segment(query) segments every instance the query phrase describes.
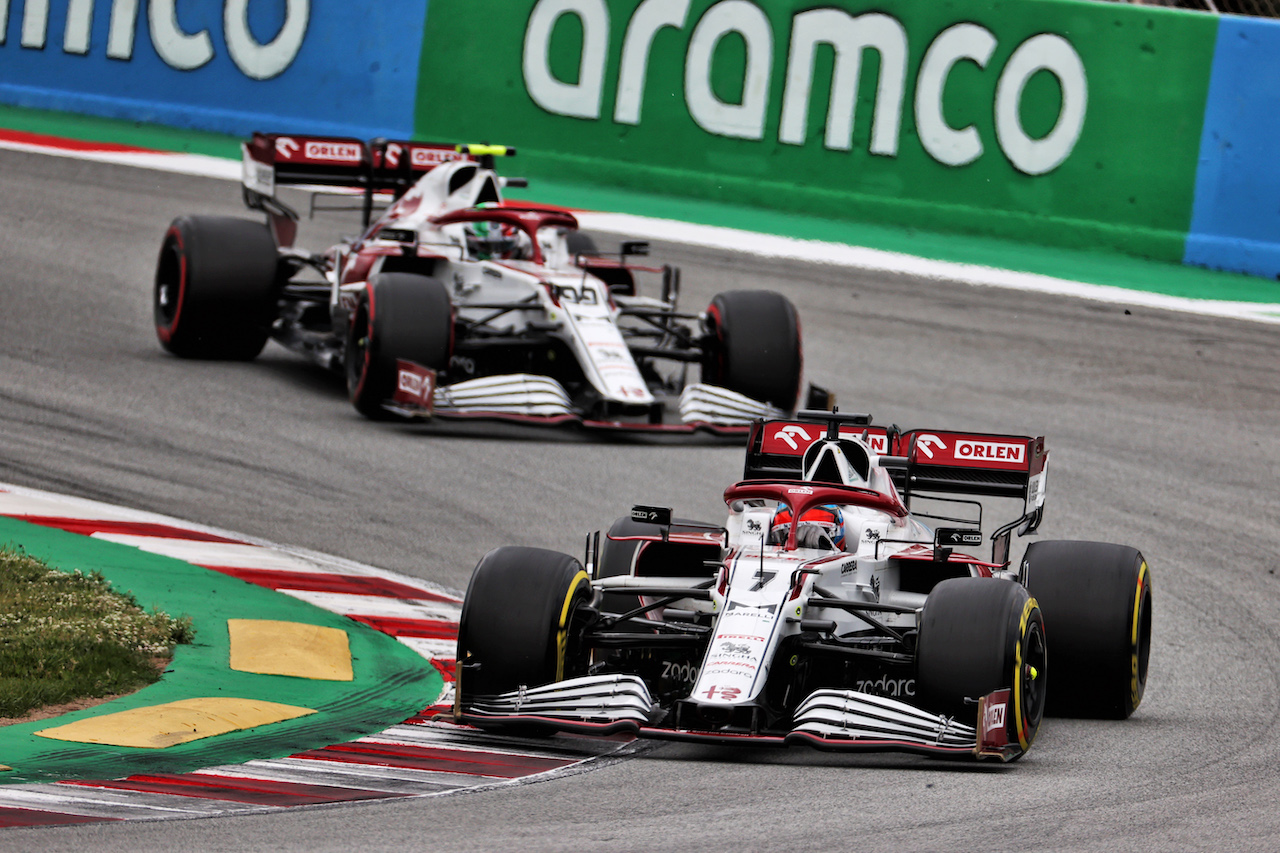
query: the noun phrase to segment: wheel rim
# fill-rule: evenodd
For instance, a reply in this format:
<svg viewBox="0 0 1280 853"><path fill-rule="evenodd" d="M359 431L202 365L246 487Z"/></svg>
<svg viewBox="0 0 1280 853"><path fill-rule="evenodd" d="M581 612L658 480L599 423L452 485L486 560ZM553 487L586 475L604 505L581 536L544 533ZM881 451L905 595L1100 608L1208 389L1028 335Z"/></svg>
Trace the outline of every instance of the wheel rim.
<svg viewBox="0 0 1280 853"><path fill-rule="evenodd" d="M183 273L185 261L175 239L171 236L165 243L157 270L154 305L156 326L166 329L171 329L178 316L181 302Z"/></svg>
<svg viewBox="0 0 1280 853"><path fill-rule="evenodd" d="M1046 672L1047 655L1044 649L1044 634L1038 622L1032 622L1023 645L1023 670L1018 674L1023 684L1023 716L1031 730L1038 726L1044 714L1044 697L1047 684Z"/></svg>
<svg viewBox="0 0 1280 853"><path fill-rule="evenodd" d="M362 305L352 325L345 359L346 365L348 390L352 399L357 398L360 394L367 377L368 370L370 333L367 310Z"/></svg>
<svg viewBox="0 0 1280 853"><path fill-rule="evenodd" d="M1029 746L1043 717L1047 692L1047 653L1043 631L1039 621L1032 621L1027 627L1021 643L1020 666L1017 676L1019 689L1019 739L1025 741L1022 748Z"/></svg>

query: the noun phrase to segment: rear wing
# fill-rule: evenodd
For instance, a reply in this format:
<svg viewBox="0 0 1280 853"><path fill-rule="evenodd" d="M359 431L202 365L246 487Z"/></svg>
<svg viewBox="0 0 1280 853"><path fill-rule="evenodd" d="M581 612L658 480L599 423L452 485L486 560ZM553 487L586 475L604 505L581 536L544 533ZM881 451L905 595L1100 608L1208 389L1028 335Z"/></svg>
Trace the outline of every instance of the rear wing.
<svg viewBox="0 0 1280 853"><path fill-rule="evenodd" d="M255 133L250 141L242 145L243 165L242 182L246 188L265 196L273 197L278 186L289 185L331 189L351 188L394 193L408 188L419 177L444 162L475 159L470 154L457 150L466 146L380 139L369 142L353 138Z"/></svg>
<svg viewBox="0 0 1280 853"><path fill-rule="evenodd" d="M794 419L761 421L754 424L748 441L744 479L803 480L802 462L805 451L818 440L829 438L859 438L881 457L881 465L888 470L908 507L912 493L923 493L1022 498L1026 515L1038 523L1044 502L1047 453L1043 437L934 430L901 431L898 427L873 425L869 415L821 412L802 412Z"/></svg>
<svg viewBox="0 0 1280 853"><path fill-rule="evenodd" d="M460 145L399 140L377 139L367 142L356 138L255 133L250 141L242 144L242 182L248 207L296 220L298 215L276 198L277 187L290 186L322 192L350 192L363 195L364 226L369 226L374 196L384 194L398 199L424 174L444 163L461 160L478 161L482 167L492 168L494 156L513 156L515 148L492 145Z"/></svg>

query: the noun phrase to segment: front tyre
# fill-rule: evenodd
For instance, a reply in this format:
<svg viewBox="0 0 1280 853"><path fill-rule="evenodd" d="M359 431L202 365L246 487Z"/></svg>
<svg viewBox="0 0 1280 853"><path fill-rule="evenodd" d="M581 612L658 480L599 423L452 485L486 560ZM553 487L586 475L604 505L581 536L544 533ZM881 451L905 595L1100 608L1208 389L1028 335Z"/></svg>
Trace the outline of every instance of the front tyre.
<svg viewBox="0 0 1280 853"><path fill-rule="evenodd" d="M166 350L183 358L251 360L263 350L277 312L278 294L277 284L278 250L266 224L229 217L185 216L174 219L165 235L157 264L153 300L154 319L158 340Z"/></svg>
<svg viewBox="0 0 1280 853"><path fill-rule="evenodd" d="M459 623L456 670L458 703L464 711L476 698L550 683L586 673L588 653L577 640L575 618L590 596L589 576L577 559L557 552L529 547L499 547L484 556L474 570L465 597Z"/></svg>
<svg viewBox="0 0 1280 853"><path fill-rule="evenodd" d="M715 295L706 313L707 338L702 361L702 380L787 411L793 411L798 400L803 362L799 321L795 306L785 297L772 291L731 291Z"/></svg>
<svg viewBox="0 0 1280 853"><path fill-rule="evenodd" d="M404 359L437 371L445 370L452 354L453 334L453 309L447 289L438 280L410 273L380 273L371 278L352 311L344 354L349 398L359 412L370 419L385 419L389 414L382 405L394 395L398 375L397 360Z"/></svg>
<svg viewBox="0 0 1280 853"><path fill-rule="evenodd" d="M917 650L917 693L922 707L972 724L976 721L977 699L994 691L1011 688L1011 712L1005 721L1010 744L1017 743L1024 754L1034 740L1044 714L1047 683L1047 660L1044 621L1036 601L1021 585L1008 580L970 577L944 580L930 592L921 616Z"/></svg>
<svg viewBox="0 0 1280 853"><path fill-rule="evenodd" d="M1020 574L1029 591L1040 602L1054 654L1054 683L1048 697L1048 712L1055 716L1126 719L1137 709L1144 695L1148 674L1152 624L1151 573L1141 552L1128 546L1082 541L1041 541L1028 545Z"/></svg>

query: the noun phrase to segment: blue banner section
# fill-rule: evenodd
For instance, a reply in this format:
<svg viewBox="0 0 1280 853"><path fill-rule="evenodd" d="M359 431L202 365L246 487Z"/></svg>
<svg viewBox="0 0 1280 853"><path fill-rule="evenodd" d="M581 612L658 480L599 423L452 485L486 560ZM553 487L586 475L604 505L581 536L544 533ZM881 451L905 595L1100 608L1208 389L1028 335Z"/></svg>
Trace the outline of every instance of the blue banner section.
<svg viewBox="0 0 1280 853"><path fill-rule="evenodd" d="M0 102L34 108L82 113L244 135L256 130L283 130L296 133L404 137L411 134L426 0L21 0L0 0Z"/></svg>
<svg viewBox="0 0 1280 853"><path fill-rule="evenodd" d="M1201 142L1191 226L1184 263L1274 278L1280 275L1280 51L1280 20L1224 16L1220 20Z"/></svg>

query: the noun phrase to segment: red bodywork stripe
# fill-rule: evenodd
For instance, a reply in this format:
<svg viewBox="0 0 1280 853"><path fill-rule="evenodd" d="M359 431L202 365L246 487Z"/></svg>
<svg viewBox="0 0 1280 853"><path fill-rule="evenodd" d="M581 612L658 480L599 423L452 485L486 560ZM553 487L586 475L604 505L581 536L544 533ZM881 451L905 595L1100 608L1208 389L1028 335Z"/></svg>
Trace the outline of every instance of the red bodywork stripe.
<svg viewBox="0 0 1280 853"><path fill-rule="evenodd" d="M556 769L575 763L578 759L560 759L537 756L392 744L347 743L298 753L292 757L329 761L505 778L517 778Z"/></svg>
<svg viewBox="0 0 1280 853"><path fill-rule="evenodd" d="M125 790L282 807L360 800L401 797L406 795L392 792L231 777L201 774L144 774L129 777L123 780L79 780L60 782L59 784L118 790Z"/></svg>

